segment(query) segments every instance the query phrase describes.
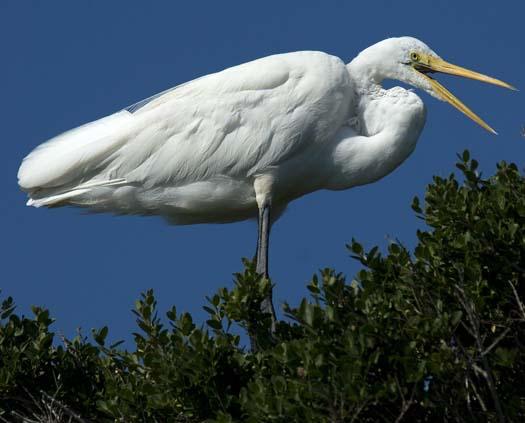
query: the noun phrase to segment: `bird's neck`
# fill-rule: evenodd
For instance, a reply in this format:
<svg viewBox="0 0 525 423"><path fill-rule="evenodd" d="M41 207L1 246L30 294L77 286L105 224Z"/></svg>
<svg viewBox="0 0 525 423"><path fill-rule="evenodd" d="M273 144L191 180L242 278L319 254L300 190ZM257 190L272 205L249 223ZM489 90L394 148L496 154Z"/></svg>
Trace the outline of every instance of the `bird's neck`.
<svg viewBox="0 0 525 423"><path fill-rule="evenodd" d="M345 189L355 186L371 183L385 176L399 166L413 151L425 123L425 108L418 96L412 92L399 87L386 90L381 87L382 75L374 74L374 70L353 63L348 66L358 101L355 105L352 126L343 126L337 135L333 145L332 156L333 174L328 184L327 189Z"/></svg>
<svg viewBox="0 0 525 423"><path fill-rule="evenodd" d="M326 189L339 190L372 183L382 178L396 169L400 164L404 162L413 151L415 147L423 125L422 125L410 134L394 131L383 131L371 137L357 135L350 127L343 127L338 134L336 144L332 152L332 161L330 178L325 186Z"/></svg>
<svg viewBox="0 0 525 423"><path fill-rule="evenodd" d="M375 91L381 90L382 88L381 84L386 77L381 70L381 66L375 64L373 60L365 52L363 52L346 65L348 71L354 87L358 94L364 94Z"/></svg>

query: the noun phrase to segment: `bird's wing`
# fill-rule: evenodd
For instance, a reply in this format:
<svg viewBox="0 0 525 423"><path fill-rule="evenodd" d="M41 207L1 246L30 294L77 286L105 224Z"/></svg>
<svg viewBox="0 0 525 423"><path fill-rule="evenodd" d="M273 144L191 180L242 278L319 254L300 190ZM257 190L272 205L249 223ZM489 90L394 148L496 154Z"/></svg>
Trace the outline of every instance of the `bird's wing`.
<svg viewBox="0 0 525 423"><path fill-rule="evenodd" d="M348 72L339 58L318 52L296 52L263 58L197 79L140 102L116 114L68 132L39 147L26 158L19 171L19 183L25 190L34 190L43 187L74 186L90 180L124 180L148 186L177 185L221 175L246 178L278 165L314 142L321 142L332 137L344 121L347 112L350 92Z"/></svg>
<svg viewBox="0 0 525 423"><path fill-rule="evenodd" d="M142 121L141 129L119 152L112 164L111 178L124 178L151 186L167 184L176 185L220 175L245 177L261 173L282 163L313 143L330 139L340 127L348 110L349 78L344 64L338 58L317 52L299 52L267 57L222 71L185 84L150 100L134 111L134 117Z"/></svg>

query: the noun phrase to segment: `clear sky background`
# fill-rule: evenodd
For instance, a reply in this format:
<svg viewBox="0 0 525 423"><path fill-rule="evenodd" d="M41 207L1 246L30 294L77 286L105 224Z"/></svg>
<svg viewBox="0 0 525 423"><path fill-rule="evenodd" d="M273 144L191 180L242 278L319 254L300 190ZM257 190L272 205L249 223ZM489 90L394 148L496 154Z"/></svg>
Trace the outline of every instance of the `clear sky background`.
<svg viewBox="0 0 525 423"><path fill-rule="evenodd" d="M410 35L421 39L448 61L500 78L523 90L516 93L477 82L443 76L437 78L499 132L499 136L490 135L447 104L420 93L428 108L427 123L415 152L398 170L375 184L341 192L318 192L294 202L272 231L269 270L276 284L275 303L295 303L308 292L304 287L314 272L323 267L333 267L352 276L360 267L349 256L344 245L354 237L369 247L379 245L383 250L395 237L410 247L415 244L415 230L422 225L409 208L414 195L421 195L433 176L452 172L456 153L469 148L484 172L492 173L498 160L515 161L522 169L525 161L525 138L520 134L525 121L525 47L524 43L525 1L304 1L154 1L92 1L88 2L1 0L0 5L0 110L2 133L0 161L0 285L2 296L13 295L21 313L28 313L32 303L48 307L57 320L54 329L72 337L79 326L87 334L91 328L109 324L111 339L128 339L135 322L130 310L141 292L153 287L163 313L173 304L202 321L204 297L232 283L232 273L241 270L240 257L253 255L257 233L255 221L224 225L168 226L159 218L119 217L83 214L79 209L34 209L25 206L26 196L18 189L16 175L21 159L40 143L65 130L107 115L139 100L187 80L266 55L297 50L322 50L350 61L361 49L390 36Z"/></svg>

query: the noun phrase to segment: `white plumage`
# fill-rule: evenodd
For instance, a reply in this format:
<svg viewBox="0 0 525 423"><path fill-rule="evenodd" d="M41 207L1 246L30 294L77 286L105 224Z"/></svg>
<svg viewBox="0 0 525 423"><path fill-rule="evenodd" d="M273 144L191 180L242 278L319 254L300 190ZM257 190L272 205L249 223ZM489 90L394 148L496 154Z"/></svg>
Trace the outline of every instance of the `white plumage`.
<svg viewBox="0 0 525 423"><path fill-rule="evenodd" d="M427 73L439 71L472 78L511 88L507 84L445 62L421 41L408 37L387 39L366 49L346 66L339 58L320 52L299 52L270 56L203 77L171 89L114 114L65 133L38 147L24 159L18 174L19 184L29 195L29 205L40 206L75 205L98 211L128 214L160 215L177 224L235 221L260 216L258 262L265 262L257 269L267 274L265 258L270 217L262 211L272 209L271 220L275 220L290 201L315 190L324 189L343 189L372 182L388 174L406 159L414 149L425 122L425 108L419 97L411 91L398 87L386 90L381 87L383 79L397 79L421 89L442 100L447 101L487 129L491 129Z"/></svg>
<svg viewBox="0 0 525 423"><path fill-rule="evenodd" d="M300 179L296 169L289 169L291 163L319 149L332 139L347 117L350 104L346 100L350 95L350 80L345 66L338 58L315 52L300 52L268 57L219 72L177 87L154 99L131 113L125 110L65 133L40 146L24 160L18 175L20 186L30 194L32 205L72 204L120 213L161 214L178 223L225 221L244 219L256 215L256 207L253 179L266 173L281 174L282 190L288 190L298 183L319 178L314 169L303 169ZM295 186L298 191L315 188Z"/></svg>
<svg viewBox="0 0 525 423"><path fill-rule="evenodd" d="M268 174L272 176L274 202L280 206L296 197L320 188L343 188L353 185L351 180L344 182L336 176L337 149L345 139L357 136L349 121L356 106L353 84L346 66L340 59L320 52L298 52L267 57L222 71L177 87L154 99L131 113L125 110L67 132L38 147L24 161L19 171L19 184L31 197L30 204L34 206L68 204L121 213L160 214L177 223L230 221L255 217L257 209L253 181L258 176ZM414 95L401 90L382 93L383 100L398 99L401 107L411 95L422 118L422 106ZM359 183L365 183L368 178L363 174ZM382 128L372 128L373 136ZM354 150L360 150L357 141Z"/></svg>

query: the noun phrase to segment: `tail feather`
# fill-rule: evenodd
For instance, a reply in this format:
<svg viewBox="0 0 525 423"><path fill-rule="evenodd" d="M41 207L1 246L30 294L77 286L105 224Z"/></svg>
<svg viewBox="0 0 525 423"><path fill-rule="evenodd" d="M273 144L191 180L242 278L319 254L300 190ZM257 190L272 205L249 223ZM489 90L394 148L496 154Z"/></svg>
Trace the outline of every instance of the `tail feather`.
<svg viewBox="0 0 525 423"><path fill-rule="evenodd" d="M117 186L127 184L126 180L122 178L117 179L100 181L89 181L83 184L81 184L71 189L61 192L57 190L56 193L42 195L38 197L38 193L34 193L27 202L27 206L32 206L37 207L57 205L73 198L79 196L88 192L94 188L101 187Z"/></svg>
<svg viewBox="0 0 525 423"><path fill-rule="evenodd" d="M74 186L92 177L95 172L113 152L117 151L125 142L128 131L133 116L125 110L114 114L66 132L44 143L31 152L23 161L18 172L18 180L20 187L31 195L41 189L67 187L79 188Z"/></svg>

